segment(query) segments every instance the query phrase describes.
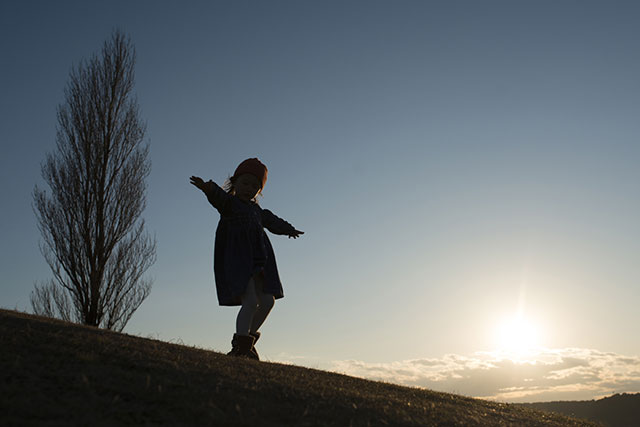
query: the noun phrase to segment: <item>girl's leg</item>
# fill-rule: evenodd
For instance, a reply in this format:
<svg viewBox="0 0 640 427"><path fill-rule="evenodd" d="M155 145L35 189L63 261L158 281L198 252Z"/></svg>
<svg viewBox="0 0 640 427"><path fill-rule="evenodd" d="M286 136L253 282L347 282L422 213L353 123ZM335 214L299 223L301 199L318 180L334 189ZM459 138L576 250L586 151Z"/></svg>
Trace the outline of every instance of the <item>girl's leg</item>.
<svg viewBox="0 0 640 427"><path fill-rule="evenodd" d="M264 293L262 289L263 289L262 279L258 276L255 280L255 292L258 302L258 307L253 317L250 329L251 333L255 334L264 322L274 305L275 299L273 295Z"/></svg>
<svg viewBox="0 0 640 427"><path fill-rule="evenodd" d="M256 286L253 276L249 281L245 293L242 297L242 306L238 314L236 321L236 334L238 335L247 336L251 330L253 318L254 319L259 302L256 292Z"/></svg>

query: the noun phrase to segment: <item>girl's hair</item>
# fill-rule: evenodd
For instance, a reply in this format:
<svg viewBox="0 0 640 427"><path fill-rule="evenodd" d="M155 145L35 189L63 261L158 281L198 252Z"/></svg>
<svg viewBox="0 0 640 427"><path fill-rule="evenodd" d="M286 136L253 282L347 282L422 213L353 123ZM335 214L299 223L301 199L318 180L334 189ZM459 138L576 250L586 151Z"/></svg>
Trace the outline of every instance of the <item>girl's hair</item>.
<svg viewBox="0 0 640 427"><path fill-rule="evenodd" d="M231 176L229 176L225 181L222 187L224 191L230 194L235 195L235 188L234 186L235 178Z"/></svg>
<svg viewBox="0 0 640 427"><path fill-rule="evenodd" d="M229 176L225 181L222 187L224 191L232 195L235 195L235 185L234 185L237 178L232 176ZM254 201L257 202L257 197L263 197L262 191L262 187L258 192Z"/></svg>

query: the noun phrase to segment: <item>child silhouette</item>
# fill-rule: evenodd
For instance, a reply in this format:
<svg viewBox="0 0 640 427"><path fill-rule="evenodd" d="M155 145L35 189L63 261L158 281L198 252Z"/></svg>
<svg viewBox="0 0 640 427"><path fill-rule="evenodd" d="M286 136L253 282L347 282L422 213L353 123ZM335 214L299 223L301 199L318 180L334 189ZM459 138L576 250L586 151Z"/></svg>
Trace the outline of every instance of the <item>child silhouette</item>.
<svg viewBox="0 0 640 427"><path fill-rule="evenodd" d="M220 217L216 232L214 251L214 272L218 301L221 306L241 306L236 321L236 331L232 340L232 350L227 354L260 360L254 344L260 336L259 329L272 309L276 299L282 298L284 294L278 273L274 252L264 228L278 235L286 235L295 239L304 233L296 229L290 224L257 204L256 198L262 191L267 179L268 169L256 158L250 158L241 162L223 189L210 180L206 182L196 176L190 177L190 183L203 191L208 200L219 213Z"/></svg>

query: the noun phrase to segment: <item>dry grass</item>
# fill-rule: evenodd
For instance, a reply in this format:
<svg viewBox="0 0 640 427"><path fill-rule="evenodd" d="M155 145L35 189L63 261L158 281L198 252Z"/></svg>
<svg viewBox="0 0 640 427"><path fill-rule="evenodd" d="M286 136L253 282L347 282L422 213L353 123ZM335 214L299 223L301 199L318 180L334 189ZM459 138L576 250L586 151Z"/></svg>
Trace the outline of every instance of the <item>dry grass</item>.
<svg viewBox="0 0 640 427"><path fill-rule="evenodd" d="M590 426L588 422L536 411L515 405L502 404L361 379L307 368L233 358L219 353L87 327L0 309L0 364L2 375L0 390L0 425L28 425L182 425L205 426L211 425L248 426L374 426L383 425L408 426Z"/></svg>

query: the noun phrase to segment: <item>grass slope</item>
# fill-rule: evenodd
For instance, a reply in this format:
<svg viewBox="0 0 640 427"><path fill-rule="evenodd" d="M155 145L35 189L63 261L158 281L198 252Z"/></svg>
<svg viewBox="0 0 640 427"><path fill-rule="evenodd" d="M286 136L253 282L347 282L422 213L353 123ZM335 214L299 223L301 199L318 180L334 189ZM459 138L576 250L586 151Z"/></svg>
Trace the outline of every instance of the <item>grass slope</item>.
<svg viewBox="0 0 640 427"><path fill-rule="evenodd" d="M233 358L219 353L42 318L12 311L0 310L0 425L158 425L317 426L356 426L379 425L412 426L492 426L516 425L531 426L588 426L588 422L536 411L516 405L501 404L453 395L371 381L300 367Z"/></svg>

